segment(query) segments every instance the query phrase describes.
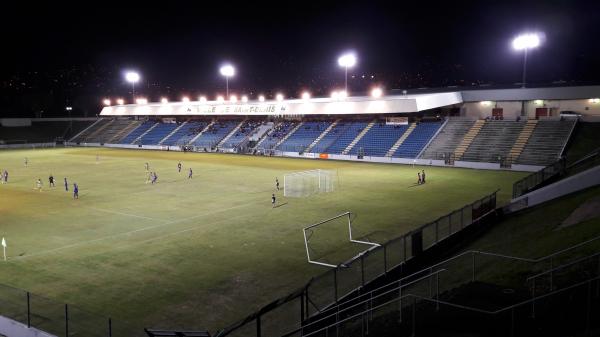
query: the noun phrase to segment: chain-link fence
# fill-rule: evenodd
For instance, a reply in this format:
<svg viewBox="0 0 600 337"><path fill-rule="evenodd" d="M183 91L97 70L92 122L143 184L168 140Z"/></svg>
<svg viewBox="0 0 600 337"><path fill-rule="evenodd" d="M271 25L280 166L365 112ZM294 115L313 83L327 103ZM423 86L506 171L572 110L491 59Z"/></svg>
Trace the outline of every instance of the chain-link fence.
<svg viewBox="0 0 600 337"><path fill-rule="evenodd" d="M566 165L566 161L564 157L553 163L549 165L544 168L525 177L518 181L513 184L513 191L512 195L513 199L525 194L529 192L538 187L550 179L555 177L565 172Z"/></svg>
<svg viewBox="0 0 600 337"><path fill-rule="evenodd" d="M300 290L270 304L243 320L217 333L217 336L238 336L241 330L248 331L247 325L252 324L256 327L255 332L243 336L280 336L279 332L292 330L294 326L299 328L305 320L328 309L346 298L374 280L418 255L494 211L496 207L496 192L491 194L420 227L402 236L388 242L332 269L314 278ZM269 325L269 334L265 329ZM267 324L265 320L272 322ZM278 333L272 334L273 330Z"/></svg>

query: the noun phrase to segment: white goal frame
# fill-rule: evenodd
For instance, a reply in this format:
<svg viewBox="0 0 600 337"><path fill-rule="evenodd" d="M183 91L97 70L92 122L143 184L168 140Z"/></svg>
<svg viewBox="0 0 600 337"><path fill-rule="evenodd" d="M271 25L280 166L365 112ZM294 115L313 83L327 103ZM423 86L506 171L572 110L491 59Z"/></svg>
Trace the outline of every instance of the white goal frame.
<svg viewBox="0 0 600 337"><path fill-rule="evenodd" d="M351 218L352 212L345 212L329 219L304 227L303 230L304 240L307 257L307 261L310 263L324 266L329 267L336 268L339 266L328 263L322 262L311 259L310 252L308 244L309 240L307 237L307 230L314 228L342 217L347 217L348 225L348 237L350 242L368 245L372 247L360 253L359 252L359 256L376 247L382 246L380 244L372 242L357 240L353 238L352 231L352 220Z"/></svg>
<svg viewBox="0 0 600 337"><path fill-rule="evenodd" d="M311 170L289 173L285 174L283 183L284 195L286 197L304 197L309 196L315 194L332 192L335 191L337 182L337 172L330 170L314 169L316 170ZM290 183L290 178L295 176L304 179L316 179L316 191L310 191L305 194L304 193L300 194L301 193L296 194L289 191L292 188L287 185L292 183ZM322 178L326 178L324 182L322 180ZM322 184L322 182L326 184L324 187Z"/></svg>

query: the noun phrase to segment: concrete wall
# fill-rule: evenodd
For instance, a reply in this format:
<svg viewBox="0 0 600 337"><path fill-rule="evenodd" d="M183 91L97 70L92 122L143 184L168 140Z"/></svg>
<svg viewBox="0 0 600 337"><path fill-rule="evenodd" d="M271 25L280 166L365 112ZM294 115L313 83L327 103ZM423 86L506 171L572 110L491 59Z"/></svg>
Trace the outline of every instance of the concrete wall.
<svg viewBox="0 0 600 337"><path fill-rule="evenodd" d="M548 108L549 112L553 116L557 116L562 111L573 111L584 115L583 121L600 121L600 103L594 103L587 99L579 100L540 100L539 102L533 101L525 101L525 108L528 118L535 118L536 108ZM466 117L483 118L492 116L492 109L496 107L503 108L504 120L516 119L517 116L521 116L522 105L522 101L484 101L487 103L477 102L472 102L464 103L461 110L461 115Z"/></svg>
<svg viewBox="0 0 600 337"><path fill-rule="evenodd" d="M8 337L55 337L55 336L34 328L28 328L26 325L0 315L0 335L4 335Z"/></svg>

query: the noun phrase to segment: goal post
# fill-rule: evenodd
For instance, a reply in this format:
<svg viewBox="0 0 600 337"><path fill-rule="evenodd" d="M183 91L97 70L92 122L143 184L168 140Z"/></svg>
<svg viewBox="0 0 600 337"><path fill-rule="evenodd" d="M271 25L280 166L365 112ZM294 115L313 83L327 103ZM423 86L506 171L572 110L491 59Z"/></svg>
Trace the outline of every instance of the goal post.
<svg viewBox="0 0 600 337"><path fill-rule="evenodd" d="M348 234L348 238L349 242L367 245L372 246L358 255L360 255L376 247L380 246L380 244L373 242L363 241L354 239L352 232L352 212L346 212L333 217L305 227L303 229L303 233L305 246L307 257L307 261L310 263L324 266L329 267L335 268L338 266L333 264L315 260L311 257L309 244L313 229L317 227L321 226L341 218L347 218Z"/></svg>
<svg viewBox="0 0 600 337"><path fill-rule="evenodd" d="M331 192L335 191L337 176L334 171L317 169L315 170L304 171L285 174L284 177L284 196L289 197L306 197L314 194Z"/></svg>

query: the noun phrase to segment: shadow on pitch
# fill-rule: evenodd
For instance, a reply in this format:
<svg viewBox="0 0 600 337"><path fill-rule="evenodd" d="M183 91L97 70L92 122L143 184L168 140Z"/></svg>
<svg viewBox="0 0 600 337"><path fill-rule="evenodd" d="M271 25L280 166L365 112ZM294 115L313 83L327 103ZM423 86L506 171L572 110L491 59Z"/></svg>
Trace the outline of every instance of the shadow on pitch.
<svg viewBox="0 0 600 337"><path fill-rule="evenodd" d="M274 208L278 208L288 204L288 202L284 202L286 203L279 204L273 207Z"/></svg>

